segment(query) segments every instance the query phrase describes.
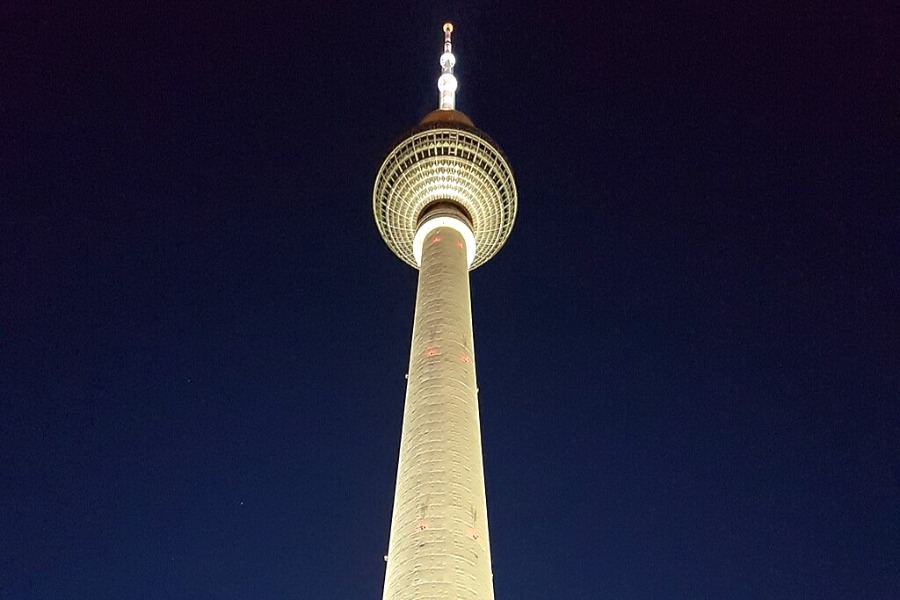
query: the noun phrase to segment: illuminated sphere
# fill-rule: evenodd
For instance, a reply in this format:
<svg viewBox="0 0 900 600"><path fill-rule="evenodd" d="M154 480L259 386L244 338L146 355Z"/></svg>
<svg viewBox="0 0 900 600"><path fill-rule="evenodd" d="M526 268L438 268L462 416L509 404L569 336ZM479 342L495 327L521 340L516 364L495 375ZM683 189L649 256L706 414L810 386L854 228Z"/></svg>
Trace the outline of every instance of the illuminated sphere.
<svg viewBox="0 0 900 600"><path fill-rule="evenodd" d="M438 81L438 87L439 91L444 92L455 92L458 88L458 83L454 75L446 73L441 75Z"/></svg>
<svg viewBox="0 0 900 600"><path fill-rule="evenodd" d="M517 209L517 192L512 172L506 159L496 144L474 126L469 118L459 111L438 109L430 113L388 153L377 175L373 195L374 216L380 233L391 250L400 258L412 266L417 267L413 251L413 241L417 227L430 207L449 203L458 206L470 222L476 242L475 256L469 268L474 269L493 257L507 240L512 229Z"/></svg>

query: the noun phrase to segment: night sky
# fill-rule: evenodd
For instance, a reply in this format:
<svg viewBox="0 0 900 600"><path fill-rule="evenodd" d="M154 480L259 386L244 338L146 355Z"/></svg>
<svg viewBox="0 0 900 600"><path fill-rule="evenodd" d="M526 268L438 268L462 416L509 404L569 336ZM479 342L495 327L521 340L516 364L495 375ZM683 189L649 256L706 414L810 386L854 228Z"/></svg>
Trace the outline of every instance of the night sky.
<svg viewBox="0 0 900 600"><path fill-rule="evenodd" d="M188 7L151 2L4 2L0 21L0 600L374 599L381 598L417 275L388 251L372 221L371 192L377 168L392 144L436 104L442 22L453 20L460 109L503 147L518 178L519 215L510 240L496 258L471 274L495 591L498 600L900 599L900 56L897 9L862 2L612 2L600 7L531 2L346 3L336 0L318 7L267 1Z"/></svg>

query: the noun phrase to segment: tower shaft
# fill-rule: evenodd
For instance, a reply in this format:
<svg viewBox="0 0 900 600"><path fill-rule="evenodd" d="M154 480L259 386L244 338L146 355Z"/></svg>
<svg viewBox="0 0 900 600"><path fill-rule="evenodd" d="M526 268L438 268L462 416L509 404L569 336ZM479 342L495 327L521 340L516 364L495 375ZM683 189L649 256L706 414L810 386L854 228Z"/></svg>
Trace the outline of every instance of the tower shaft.
<svg viewBox="0 0 900 600"><path fill-rule="evenodd" d="M494 600L492 580L474 354L466 239L455 227L437 225L429 230L426 220L419 276L400 452L383 600Z"/></svg>

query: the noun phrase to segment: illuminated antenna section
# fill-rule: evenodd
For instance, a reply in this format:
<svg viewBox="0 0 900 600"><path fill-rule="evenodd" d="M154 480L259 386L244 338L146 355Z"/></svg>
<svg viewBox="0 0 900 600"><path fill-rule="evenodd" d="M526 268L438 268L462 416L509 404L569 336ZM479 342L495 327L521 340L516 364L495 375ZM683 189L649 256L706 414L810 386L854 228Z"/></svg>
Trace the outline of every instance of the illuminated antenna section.
<svg viewBox="0 0 900 600"><path fill-rule="evenodd" d="M452 24L448 22L443 25L444 37L444 51L440 58L440 62L442 69L442 73L438 81L438 87L440 94L440 101L439 108L443 110L455 110L455 93L458 87L458 83L453 73L453 68L455 64L455 57L452 53L451 39L451 35L453 28Z"/></svg>

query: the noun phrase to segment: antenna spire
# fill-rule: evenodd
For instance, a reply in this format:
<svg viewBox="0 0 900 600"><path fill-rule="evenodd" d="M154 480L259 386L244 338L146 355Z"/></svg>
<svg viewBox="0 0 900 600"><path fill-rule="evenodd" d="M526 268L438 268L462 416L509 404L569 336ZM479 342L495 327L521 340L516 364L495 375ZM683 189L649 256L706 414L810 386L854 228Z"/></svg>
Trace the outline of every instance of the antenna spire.
<svg viewBox="0 0 900 600"><path fill-rule="evenodd" d="M455 57L452 53L451 36L453 29L453 25L448 22L443 25L444 37L444 51L440 58L440 62L442 69L442 73L438 81L438 87L440 94L440 99L439 108L443 110L455 110L455 93L459 84L453 74L453 68L456 61Z"/></svg>

